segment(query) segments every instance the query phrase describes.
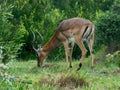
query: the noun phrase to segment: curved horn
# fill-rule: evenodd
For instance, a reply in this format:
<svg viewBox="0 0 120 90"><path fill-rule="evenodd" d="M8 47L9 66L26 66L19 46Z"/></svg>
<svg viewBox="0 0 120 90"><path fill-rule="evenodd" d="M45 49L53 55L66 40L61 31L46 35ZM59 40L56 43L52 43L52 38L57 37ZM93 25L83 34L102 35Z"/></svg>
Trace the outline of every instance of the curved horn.
<svg viewBox="0 0 120 90"><path fill-rule="evenodd" d="M34 43L36 38L35 39L35 34L31 29L31 31L33 35L32 47L34 51L35 50L36 53L37 51L38 50L34 47Z"/></svg>
<svg viewBox="0 0 120 90"><path fill-rule="evenodd" d="M37 30L38 35L39 35L41 40L40 43L41 44L42 44L43 38L43 37Z"/></svg>

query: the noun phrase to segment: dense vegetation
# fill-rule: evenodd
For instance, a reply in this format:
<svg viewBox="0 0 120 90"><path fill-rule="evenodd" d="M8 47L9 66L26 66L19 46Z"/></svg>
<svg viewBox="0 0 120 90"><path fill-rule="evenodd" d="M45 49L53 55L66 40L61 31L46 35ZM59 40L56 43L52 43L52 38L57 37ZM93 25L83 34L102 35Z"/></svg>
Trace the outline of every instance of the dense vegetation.
<svg viewBox="0 0 120 90"><path fill-rule="evenodd" d="M7 71L1 68L8 67L10 63L14 63L14 65L19 62L13 62L15 61L19 61L35 59L35 55L31 47L31 42L33 38L33 37L30 30L32 30L36 33L38 31L41 33L44 38L43 45L47 42L54 33L57 28L57 27L62 20L75 17L79 17L88 19L94 23L95 25L95 42L94 47L95 53L99 53L100 54L95 54L96 59L96 63L102 62L108 66L112 64L113 66L116 65L113 71L117 68L117 70L120 66L120 13L120 0L68 0L0 0L0 65L0 79L1 81L6 73L7 72L13 74L16 76L19 74L15 74L12 72L14 66L10 69L12 69ZM64 51L63 47L60 47L55 50L48 58L49 61L56 61L57 59L57 62L62 59L64 59ZM79 50L77 45L74 47L73 58L77 59L76 58L80 57L80 50ZM112 72L107 72L111 69L109 68L104 68L106 73L112 74ZM92 81L98 77L94 77L96 78L89 79L87 83L89 84L88 87L90 87L89 80ZM37 42L35 43L36 47L40 40L38 36L37 38ZM0 81L0 85L5 85L6 87L6 85L2 83L7 80L6 79L2 82ZM15 89L17 89L23 85L24 85L20 80L21 84ZM15 87L17 87L13 80L12 84L10 86L14 83ZM39 72L35 67L35 72ZM25 86L23 90L27 87L29 86ZM100 76L102 76L101 73ZM88 55L89 57L89 52ZM6 64L5 66L3 65ZM87 79L89 78L88 76ZM99 85L97 88L98 89ZM106 88L101 88L104 89Z"/></svg>
<svg viewBox="0 0 120 90"><path fill-rule="evenodd" d="M30 30L37 31L38 31L43 35L44 39L43 45L44 44L45 44L53 34L57 28L58 25L60 21L70 18L75 17L80 17L88 19L95 23L96 27L96 36L95 40L96 40L94 47L95 46L97 50L101 48L97 45L102 46L102 44L106 45L111 47L115 45L113 52L119 49L119 37L120 39L119 33L120 35L119 29L120 25L119 24L120 19L119 10L120 3L119 0L113 0L111 1L107 0L103 0L99 1L93 0L88 1L86 0L80 1L64 0L60 1L52 0L20 0L22 1L16 0L2 0L4 1L0 1L0 28L1 32L0 45L1 51L2 49L3 62L5 62L4 60L12 59L16 57L21 58L31 58L31 55L33 55L31 47L31 41L33 37L32 36ZM63 56L61 52L58 56L57 53L55 52L59 52L63 51L63 49L59 48L50 56L55 59L57 55L58 59ZM73 54L73 57L77 57L80 51L78 51L77 55ZM74 52L78 50L76 45ZM37 41L39 42L39 37ZM29 55L29 56L26 55L30 54Z"/></svg>

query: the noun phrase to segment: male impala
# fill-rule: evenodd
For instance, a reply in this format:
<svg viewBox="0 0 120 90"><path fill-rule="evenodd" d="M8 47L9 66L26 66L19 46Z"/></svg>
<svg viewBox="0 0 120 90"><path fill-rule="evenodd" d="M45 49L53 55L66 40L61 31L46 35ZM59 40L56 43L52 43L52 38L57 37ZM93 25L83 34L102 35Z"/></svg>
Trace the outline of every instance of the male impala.
<svg viewBox="0 0 120 90"><path fill-rule="evenodd" d="M82 52L82 55L80 60L79 67L76 69L79 70L81 68L82 64L83 61L86 55L87 51L83 43L84 40L87 41L91 56L92 56L92 65L93 67L94 59L93 50L92 48L94 40L94 24L88 20L80 18L73 18L71 19L63 20L59 25L56 31L49 41L42 47L41 48L41 43L38 48L37 50L34 46L35 39L35 35L33 31L32 31L34 38L32 44L32 46L36 53L38 57L38 66L41 66L45 58L47 58L47 57L54 49L58 47L62 44L64 45L66 58L67 67L72 67L72 55L74 44L75 42L78 45ZM68 66L68 56L70 59L70 63ZM40 33L39 34L41 37ZM71 55L68 55L69 54Z"/></svg>

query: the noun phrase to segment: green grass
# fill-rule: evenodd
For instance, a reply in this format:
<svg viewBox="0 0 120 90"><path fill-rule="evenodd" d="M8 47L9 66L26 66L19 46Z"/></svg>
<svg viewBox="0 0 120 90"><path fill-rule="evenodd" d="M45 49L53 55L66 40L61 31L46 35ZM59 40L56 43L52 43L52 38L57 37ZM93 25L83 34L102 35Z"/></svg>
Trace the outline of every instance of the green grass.
<svg viewBox="0 0 120 90"><path fill-rule="evenodd" d="M1 80L0 83L0 90L120 90L120 68L115 64L110 63L110 64L106 66L106 64L100 61L96 61L95 67L93 70L91 67L91 62L90 58L85 58L83 66L80 71L77 72L76 70L78 66L79 62L80 61L74 60L73 61L73 68L69 69L66 68L66 65L65 60L64 60L53 62L48 61L44 63L42 68L38 68L36 65L36 61L34 60L27 61L21 62L13 62L10 66L9 64L10 69L8 71L9 74L15 76L15 78L14 80L10 80L10 83L5 83L5 82Z"/></svg>

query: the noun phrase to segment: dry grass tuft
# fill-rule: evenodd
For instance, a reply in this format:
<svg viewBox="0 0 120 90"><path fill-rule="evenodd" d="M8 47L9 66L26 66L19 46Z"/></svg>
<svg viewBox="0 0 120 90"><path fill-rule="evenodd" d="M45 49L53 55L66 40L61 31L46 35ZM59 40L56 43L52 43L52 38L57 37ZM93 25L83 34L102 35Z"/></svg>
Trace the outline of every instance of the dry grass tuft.
<svg viewBox="0 0 120 90"><path fill-rule="evenodd" d="M67 73L63 73L61 74L55 75L51 75L49 74L44 77L41 78L39 82L39 85L42 86L42 85L47 86L55 86L59 88L67 88L72 89L80 87L86 86L89 84L87 83L85 78L80 76L80 74L76 73L69 73L65 74Z"/></svg>

